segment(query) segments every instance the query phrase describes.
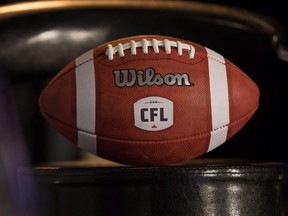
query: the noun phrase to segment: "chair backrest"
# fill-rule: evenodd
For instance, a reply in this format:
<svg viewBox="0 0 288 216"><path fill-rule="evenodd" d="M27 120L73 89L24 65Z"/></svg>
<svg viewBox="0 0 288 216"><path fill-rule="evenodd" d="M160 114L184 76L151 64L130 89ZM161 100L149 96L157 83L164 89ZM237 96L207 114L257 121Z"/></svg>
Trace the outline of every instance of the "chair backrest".
<svg viewBox="0 0 288 216"><path fill-rule="evenodd" d="M287 141L286 131L288 119L286 100L287 80L283 77L287 69L287 51L285 47L285 30L279 21L248 11L218 5L184 1L73 1L49 1L18 3L0 7L0 65L7 73L20 115L20 119L33 163L52 160L52 155L57 155L64 160L78 157L73 146L68 150L63 151L64 140L52 139L58 136L42 118L38 109L38 97L46 82L53 76L67 63L84 52L104 42L123 37L142 34L158 34L172 36L190 40L206 46L224 55L247 73L260 86L261 96L259 109L253 118L241 131L225 144L203 157L239 158L252 160L273 161L288 161L285 145ZM241 213L241 215L286 215L288 211L287 206L287 165L278 164L228 165L226 161L223 165L204 166L205 164L176 167L135 169L131 167L121 168L101 168L97 165L92 169L75 169L71 167L59 169L52 168L25 169L19 171L20 199L17 204L23 207L22 215L38 215L34 208L38 201L44 208L44 215L72 214L81 216L85 210L88 215L116 215L134 215L138 213L144 215L184 215L188 214L201 215L213 212L225 215ZM10 108L0 101L0 117ZM31 191L34 187L34 179L38 184L38 191ZM38 192L39 198L35 201Z"/></svg>

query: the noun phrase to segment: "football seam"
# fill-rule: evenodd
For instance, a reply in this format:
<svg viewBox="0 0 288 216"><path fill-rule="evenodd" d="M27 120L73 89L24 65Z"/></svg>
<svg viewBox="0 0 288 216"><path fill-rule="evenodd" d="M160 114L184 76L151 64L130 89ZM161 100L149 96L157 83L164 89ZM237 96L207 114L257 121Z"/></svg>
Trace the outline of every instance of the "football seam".
<svg viewBox="0 0 288 216"><path fill-rule="evenodd" d="M67 72L69 72L74 69L75 69L84 64L90 61L95 59L95 57L91 58L84 60L80 63L76 65L76 61L75 63L75 67L71 67L73 68Z"/></svg>
<svg viewBox="0 0 288 216"><path fill-rule="evenodd" d="M232 128L248 116L251 114L249 113L253 113L257 110L258 106L258 103L256 107L255 107L240 118L237 120L233 122L228 124L229 125L224 125L220 127L214 129L210 131L205 132L186 137L182 137L174 139L158 140L130 140L120 139L102 136L100 135L95 135L99 138L110 140L113 140L117 142L136 143L162 143L182 141L198 138L205 136L210 133L216 131L225 127L229 126L229 128ZM85 130L80 132L84 132L85 134ZM86 133L89 134L89 132Z"/></svg>
<svg viewBox="0 0 288 216"><path fill-rule="evenodd" d="M85 60L77 65L76 64L74 59L74 63L76 65L71 68L67 68L65 71L65 67L62 74L52 81L49 85L53 84L53 83L66 75L71 72L75 69L88 62L95 59L96 58L95 56L92 58L88 58L90 59ZM188 65L195 65L200 63L204 61L204 59L202 56L196 55L203 59L195 63L187 63L179 60L169 59L171 58L166 58L154 59L157 60L171 60L182 63ZM107 57L103 57L103 59L99 60L98 63L104 66L109 67L114 67L117 65L110 66L102 63L101 61ZM120 66L132 61L134 61L137 59L134 60L126 61L126 62L118 65L116 66ZM138 59L136 60L147 60L149 59ZM149 61L151 61L151 59L150 58Z"/></svg>
<svg viewBox="0 0 288 216"><path fill-rule="evenodd" d="M51 85L55 82L59 80L59 79L63 77L74 70L75 69L88 62L95 59L95 57L91 58L84 60L80 63L77 66L75 61L76 60L74 60L64 67L62 71L62 74L57 77L57 78L52 80L48 85L47 87ZM70 66L71 63L74 63L75 66Z"/></svg>
<svg viewBox="0 0 288 216"><path fill-rule="evenodd" d="M225 64L226 63L210 55L207 55L207 58L211 58L211 59L216 61L222 64L228 66Z"/></svg>
<svg viewBox="0 0 288 216"><path fill-rule="evenodd" d="M247 112L242 116L240 118L233 122L231 122L227 125L224 125L220 127L214 129L210 131L200 133L192 136L176 138L177 139L158 140L150 141L152 140L130 140L120 139L109 137L104 136L92 133L93 132L86 131L82 129L79 129L68 124L55 118L47 113L42 109L41 108L41 112L50 118L59 123L71 129L82 132L88 134L92 135L96 135L96 137L100 137L106 139L116 140L118 142L127 142L150 143L154 143L171 142L187 140L199 137L204 136L207 134L209 134L214 131L216 131L222 128L229 126L229 128L233 127L239 122L256 111L259 105L258 102L253 108Z"/></svg>
<svg viewBox="0 0 288 216"><path fill-rule="evenodd" d="M250 84L257 89L258 89L258 86L243 72L239 69L238 68L236 69L228 65L224 62L210 55L207 55L207 57L224 65L227 67L228 67L234 71L237 71L240 75L241 76L245 78ZM54 79L52 83L49 84L49 86L53 84L53 83L61 78L72 71L73 70L86 63L96 58L94 55L93 58L90 58L84 61L77 65L75 64L75 66L71 68L67 68L65 72L63 72L59 77L58 75L57 79ZM165 60L167 59L182 63L188 65L195 65L200 63L204 61L204 59L203 57L196 54L194 54L202 58L203 59L195 63L188 63L167 58L162 58L158 60ZM106 65L100 62L100 61L104 61L102 60L104 59L100 60L99 59L98 63L104 66L110 67L114 67L116 65L112 66ZM128 63L126 62L124 63L116 66L120 66L126 63ZM135 61L133 59L127 62ZM139 59L142 60L147 60L145 59ZM75 60L73 61L75 62Z"/></svg>
<svg viewBox="0 0 288 216"><path fill-rule="evenodd" d="M99 55L98 53L96 56L95 51L93 48L93 58L89 58L80 63L76 65L76 64L75 60L66 65L67 69L64 66L62 74L55 79L50 83L48 84L50 85L67 74L68 73L69 73L73 70L86 63L97 58L96 57L100 56ZM195 56L197 56L201 58L201 60L195 63L189 63L181 61L168 58L162 58L158 60L163 60L168 59L166 60L171 60L182 63L188 65L195 65L199 63L204 61L204 57L200 55L198 55L195 51ZM116 66L116 65L111 66L100 63L108 56L104 56L103 59L101 59L98 61L97 62L102 65L104 66L111 67ZM120 66L128 62L134 61L135 60L130 60L117 66ZM74 67L73 65L71 68L69 67L72 62L74 63ZM138 59L141 60L147 60L145 59ZM178 56L181 57L183 56ZM222 61L221 63L223 63Z"/></svg>
<svg viewBox="0 0 288 216"><path fill-rule="evenodd" d="M232 70L231 71L237 72L241 77L245 78L245 81L246 79L249 83L250 84L255 88L258 89L258 87L254 81L252 81L252 79L244 72L236 66L236 68L235 68L230 65L229 65L222 61L210 55L207 55L207 57L224 65L227 67L228 67ZM233 64L232 62L227 59L227 61L228 61Z"/></svg>
<svg viewBox="0 0 288 216"><path fill-rule="evenodd" d="M127 63L132 62L137 60L146 61L151 61L166 60L170 60L184 64L189 65L195 65L200 63L204 61L204 58L198 55L196 56L198 56L202 59L201 60L197 62L191 63L189 63L178 60L168 58L164 58L150 59L144 59L138 58L140 59L135 59L127 61L124 62L124 63L112 65L107 65L101 62L102 61L106 58L104 58L98 61L98 63L104 66L109 67L121 66ZM181 57L183 56L178 56ZM155 55L157 55L156 53Z"/></svg>

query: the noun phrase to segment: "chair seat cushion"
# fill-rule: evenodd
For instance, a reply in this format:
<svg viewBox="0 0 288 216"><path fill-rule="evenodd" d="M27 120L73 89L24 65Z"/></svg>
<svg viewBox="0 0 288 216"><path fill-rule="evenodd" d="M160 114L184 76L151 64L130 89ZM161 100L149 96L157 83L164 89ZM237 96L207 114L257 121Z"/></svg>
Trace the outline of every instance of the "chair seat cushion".
<svg viewBox="0 0 288 216"><path fill-rule="evenodd" d="M198 159L188 164L176 166L158 167L143 167L125 166L111 163L101 164L94 162L86 163L82 161L76 162L66 162L52 163L32 168L23 168L19 170L19 182L20 196L25 197L26 202L34 201L34 206L40 206L41 215L87 215L123 215L128 216L143 215L192 215L196 216L211 215L225 215L257 216L288 215L288 164L276 163L254 163L239 161L203 159ZM27 185L31 185L35 180L37 194L27 192ZM30 211L28 215L33 215Z"/></svg>

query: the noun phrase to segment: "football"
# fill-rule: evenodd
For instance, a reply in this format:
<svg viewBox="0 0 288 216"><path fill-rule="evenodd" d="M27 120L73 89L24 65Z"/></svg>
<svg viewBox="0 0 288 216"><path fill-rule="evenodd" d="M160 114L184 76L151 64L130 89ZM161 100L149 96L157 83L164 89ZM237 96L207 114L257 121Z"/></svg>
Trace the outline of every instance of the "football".
<svg viewBox="0 0 288 216"><path fill-rule="evenodd" d="M189 41L166 36L154 35L141 35L119 39L106 43L88 51L69 63L53 77L41 93L39 100L39 104L41 112L47 121L60 133L80 148L105 159L129 165L151 166L160 165L178 164L200 156L218 147L238 132L251 118L258 108L260 95L258 86L240 69L220 54L202 45Z"/></svg>

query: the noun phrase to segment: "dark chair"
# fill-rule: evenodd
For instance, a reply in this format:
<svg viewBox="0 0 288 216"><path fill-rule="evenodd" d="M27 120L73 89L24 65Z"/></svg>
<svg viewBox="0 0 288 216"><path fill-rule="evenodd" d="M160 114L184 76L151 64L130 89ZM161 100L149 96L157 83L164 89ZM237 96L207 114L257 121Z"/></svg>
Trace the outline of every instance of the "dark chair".
<svg viewBox="0 0 288 216"><path fill-rule="evenodd" d="M31 160L32 167L18 165L19 197L17 205L23 215L145 215L238 215L269 216L288 215L288 159L285 145L287 141L286 131L288 119L286 96L288 82L284 75L288 68L288 57L285 42L285 29L278 21L253 12L230 7L197 2L127 1L100 2L96 1L44 1L9 5L0 7L0 66L6 71L15 96L26 143ZM176 166L160 167L141 167L125 166L108 162L101 165L99 161L83 162L78 149L63 138L45 122L38 109L38 97L47 82L67 63L84 52L102 43L115 39L139 34L154 34L167 35L190 40L206 46L222 54L236 64L252 78L259 86L261 95L259 109L243 129L223 145L209 153L188 163Z"/></svg>

